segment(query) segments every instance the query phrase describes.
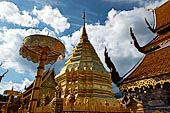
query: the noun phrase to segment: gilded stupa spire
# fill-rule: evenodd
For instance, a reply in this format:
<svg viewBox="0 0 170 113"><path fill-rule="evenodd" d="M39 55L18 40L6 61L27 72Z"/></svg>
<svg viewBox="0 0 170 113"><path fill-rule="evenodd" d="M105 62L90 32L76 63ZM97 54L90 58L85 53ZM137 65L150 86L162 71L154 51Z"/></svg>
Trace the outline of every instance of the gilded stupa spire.
<svg viewBox="0 0 170 113"><path fill-rule="evenodd" d="M106 100L110 106L116 103L115 99L114 101L114 92L111 90L113 89L112 82L110 78L110 73L106 71L106 70L103 65L95 50L93 46L88 39L88 38L85 27L85 12L84 10L83 17L83 27L81 36L80 40L77 44L68 60L65 64L65 66L58 75L55 76L57 82L62 84L61 88L62 86L61 98L64 98L64 104L67 100L71 104L73 104L69 99L72 98L72 101L73 99L75 103L85 103L83 104L74 104L74 109L75 110L83 111L83 110L87 111L87 110L84 106L88 107L88 103L95 103L90 109L88 108L88 110L95 111L97 110L94 108L98 108L98 104L101 108L101 103ZM68 105L66 105L62 107L64 108L62 109L68 110L70 109Z"/></svg>
<svg viewBox="0 0 170 113"><path fill-rule="evenodd" d="M83 28L82 32L81 39L88 39L85 26L85 10L83 13Z"/></svg>

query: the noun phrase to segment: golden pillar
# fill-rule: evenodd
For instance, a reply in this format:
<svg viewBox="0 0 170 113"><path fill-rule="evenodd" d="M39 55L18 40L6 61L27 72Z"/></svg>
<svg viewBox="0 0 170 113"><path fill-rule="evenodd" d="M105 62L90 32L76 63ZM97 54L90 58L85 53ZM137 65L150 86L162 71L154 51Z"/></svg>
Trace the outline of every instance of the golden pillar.
<svg viewBox="0 0 170 113"><path fill-rule="evenodd" d="M39 64L37 68L37 73L35 77L33 88L32 90L34 90L32 92L30 101L29 106L29 111L30 113L34 113L36 111L34 111L37 105L37 102L39 93L40 85L41 87L42 78L44 70L45 62L47 58L47 55L46 50L47 52L46 48L44 48L41 55L39 62Z"/></svg>

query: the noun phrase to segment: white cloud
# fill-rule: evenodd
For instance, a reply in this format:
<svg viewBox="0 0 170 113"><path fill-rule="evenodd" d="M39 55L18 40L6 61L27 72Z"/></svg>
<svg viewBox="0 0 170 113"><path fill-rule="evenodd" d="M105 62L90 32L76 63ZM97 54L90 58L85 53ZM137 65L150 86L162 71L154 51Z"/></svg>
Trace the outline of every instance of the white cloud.
<svg viewBox="0 0 170 113"><path fill-rule="evenodd" d="M38 19L54 28L56 33L59 34L61 32L63 32L70 27L70 25L67 21L67 17L66 19L61 13L58 8L52 9L52 7L50 6L44 6L44 8L40 10L37 10L36 6L35 8L34 6L33 14L37 16Z"/></svg>
<svg viewBox="0 0 170 113"><path fill-rule="evenodd" d="M0 55L0 62L3 62L2 68L9 69L13 69L17 72L21 74L25 74L25 72L28 72L34 75L37 65L23 58L19 55L19 50L23 40L26 36L34 34L42 34L51 36L55 37L55 32L52 31L45 27L43 30L35 29L27 29L29 30L23 29L10 29L6 27L0 27L0 49L1 47ZM0 10L0 20L5 20L9 22L23 26L30 27L38 25L40 20L54 28L57 33L63 32L64 30L69 28L71 24L67 23L67 18L63 17L59 10L57 8L52 10L51 6L46 6L41 10L37 10L36 8L31 12L23 11L21 12L17 6L13 3L11 2L7 2L3 1L5 2L0 2L0 6L2 6ZM33 13L38 17L33 18L28 14L30 14Z"/></svg>
<svg viewBox="0 0 170 113"><path fill-rule="evenodd" d="M133 3L134 6L141 7L145 7L152 6L148 8L156 9L155 8L160 6L162 4L168 1L169 0L101 0L103 1L114 4L115 5L119 5L117 6L121 5L122 6L126 5L127 7L125 8L128 8L128 4L130 7Z"/></svg>
<svg viewBox="0 0 170 113"><path fill-rule="evenodd" d="M87 32L89 39L96 50L104 65L104 47L106 46L109 52L109 56L110 56L112 61L115 63L116 67L121 75L122 75L132 68L142 56L142 55L144 55L137 51L133 44L129 44L132 40L130 36L129 29L131 27L133 27L134 32L140 45L143 46L153 39L155 35L150 31L147 28L147 26L144 21L144 17L146 17L152 24L153 20L153 17L152 12L145 11L145 9L143 8L134 8L133 10L125 11L116 11L115 9L111 9L108 13L108 15L107 20L106 20L104 25L100 25L98 22L96 25L89 24L91 25L86 25ZM80 38L82 27L81 30L76 31L70 36L64 36L60 38L64 41L66 48L66 49L69 55L71 54L74 48L74 47L79 40ZM154 5L156 4L152 4L152 6ZM150 6L147 7L151 7L151 4Z"/></svg>
<svg viewBox="0 0 170 113"><path fill-rule="evenodd" d="M135 4L141 6L147 5L152 3L156 0L103 0L103 1L112 3L117 4Z"/></svg>
<svg viewBox="0 0 170 113"><path fill-rule="evenodd" d="M157 0L155 1L154 2L149 4L145 4L146 9L147 8L151 8L154 9L161 6L163 4L169 0Z"/></svg>
<svg viewBox="0 0 170 113"><path fill-rule="evenodd" d="M70 36L65 36L61 37L61 40L65 42L64 43L66 48L67 53L66 56L67 59L68 55L70 55L73 51L75 45L76 45L80 38L80 34L81 34L80 30L78 31L77 31L73 33L72 34L71 38Z"/></svg>
<svg viewBox="0 0 170 113"><path fill-rule="evenodd" d="M26 71L31 73L35 72L37 66L30 61L28 61L20 56L19 54L19 50L21 46L22 42L24 38L25 37L32 34L42 34L46 35L47 34L47 30L50 31L49 34L51 36L55 36L54 32L51 31L46 28L45 28L41 31L37 29L27 29L29 30L21 29L8 29L5 27L1 28L0 26L0 49L1 47L0 56L0 62L4 62L2 66L3 68L7 69L11 68L15 70L16 72L24 74Z"/></svg>
<svg viewBox="0 0 170 113"><path fill-rule="evenodd" d="M70 27L70 25L67 21L67 18L62 15L58 8L52 9L52 7L50 6L44 6L41 10L37 10L37 9L35 6L32 12L28 12L24 10L22 11L19 10L19 9L14 3L10 2L2 1L4 2L0 2L0 8L1 6L0 13L0 21L7 21L7 22L15 24L26 27L33 27L38 26L39 22L41 21L48 25L49 25L54 28L56 33L58 34L62 32L63 32ZM35 14L33 15L37 17L32 17L31 14Z"/></svg>
<svg viewBox="0 0 170 113"><path fill-rule="evenodd" d="M0 85L0 94L4 94L2 93L6 90L11 90L12 88L13 87L15 91L24 91L25 85L27 87L33 82L29 80L30 79L24 78L21 83L16 83L11 81L7 82L2 81Z"/></svg>
<svg viewBox="0 0 170 113"><path fill-rule="evenodd" d="M26 10L20 11L18 8L14 3L10 2L3 1L1 2L0 3L0 20L3 21L5 20L6 21L10 23L16 24L27 27L33 27L39 24L39 20L35 18L32 18L32 16L30 16L29 12L25 11Z"/></svg>

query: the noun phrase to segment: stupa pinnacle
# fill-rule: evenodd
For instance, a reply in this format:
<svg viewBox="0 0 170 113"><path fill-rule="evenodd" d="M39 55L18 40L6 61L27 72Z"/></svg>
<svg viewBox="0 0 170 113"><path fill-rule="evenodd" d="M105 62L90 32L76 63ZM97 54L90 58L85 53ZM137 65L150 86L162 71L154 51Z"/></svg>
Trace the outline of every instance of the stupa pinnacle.
<svg viewBox="0 0 170 113"><path fill-rule="evenodd" d="M81 38L88 38L87 35L85 25L85 10L83 13L83 28Z"/></svg>

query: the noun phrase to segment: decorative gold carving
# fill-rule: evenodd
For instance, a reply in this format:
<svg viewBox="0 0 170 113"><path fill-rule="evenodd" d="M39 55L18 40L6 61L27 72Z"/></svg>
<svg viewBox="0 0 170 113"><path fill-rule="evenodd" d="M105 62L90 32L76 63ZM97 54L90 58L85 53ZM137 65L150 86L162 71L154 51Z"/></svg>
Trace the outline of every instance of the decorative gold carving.
<svg viewBox="0 0 170 113"><path fill-rule="evenodd" d="M149 87L150 85L154 87L153 88L158 84L162 85L167 82L168 83L170 83L170 76L166 75L162 75L164 76L161 76L150 78L137 81L125 84L120 85L120 87L119 87L121 91L128 90L132 89L130 90L134 91L135 89L136 88L142 89L140 88L144 87Z"/></svg>
<svg viewBox="0 0 170 113"><path fill-rule="evenodd" d="M25 59L26 57L29 61L31 60L35 63L37 63L39 60L42 53L42 48L47 48L50 49L46 51L47 53L47 57L46 64L53 64L58 60L63 59L65 56L65 47L60 41L55 38L49 37L51 36L39 35L31 35L26 37L25 37L21 47L20 50L20 55L22 55Z"/></svg>
<svg viewBox="0 0 170 113"><path fill-rule="evenodd" d="M61 98L61 94L62 88L60 82L56 88L56 96L57 98Z"/></svg>
<svg viewBox="0 0 170 113"><path fill-rule="evenodd" d="M46 98L45 94L43 94L41 98L41 101L40 106L45 106Z"/></svg>
<svg viewBox="0 0 170 113"><path fill-rule="evenodd" d="M163 113L165 112L161 112L158 110L155 111L151 113Z"/></svg>
<svg viewBox="0 0 170 113"><path fill-rule="evenodd" d="M3 104L2 108L1 109L2 113L7 113L7 104Z"/></svg>

